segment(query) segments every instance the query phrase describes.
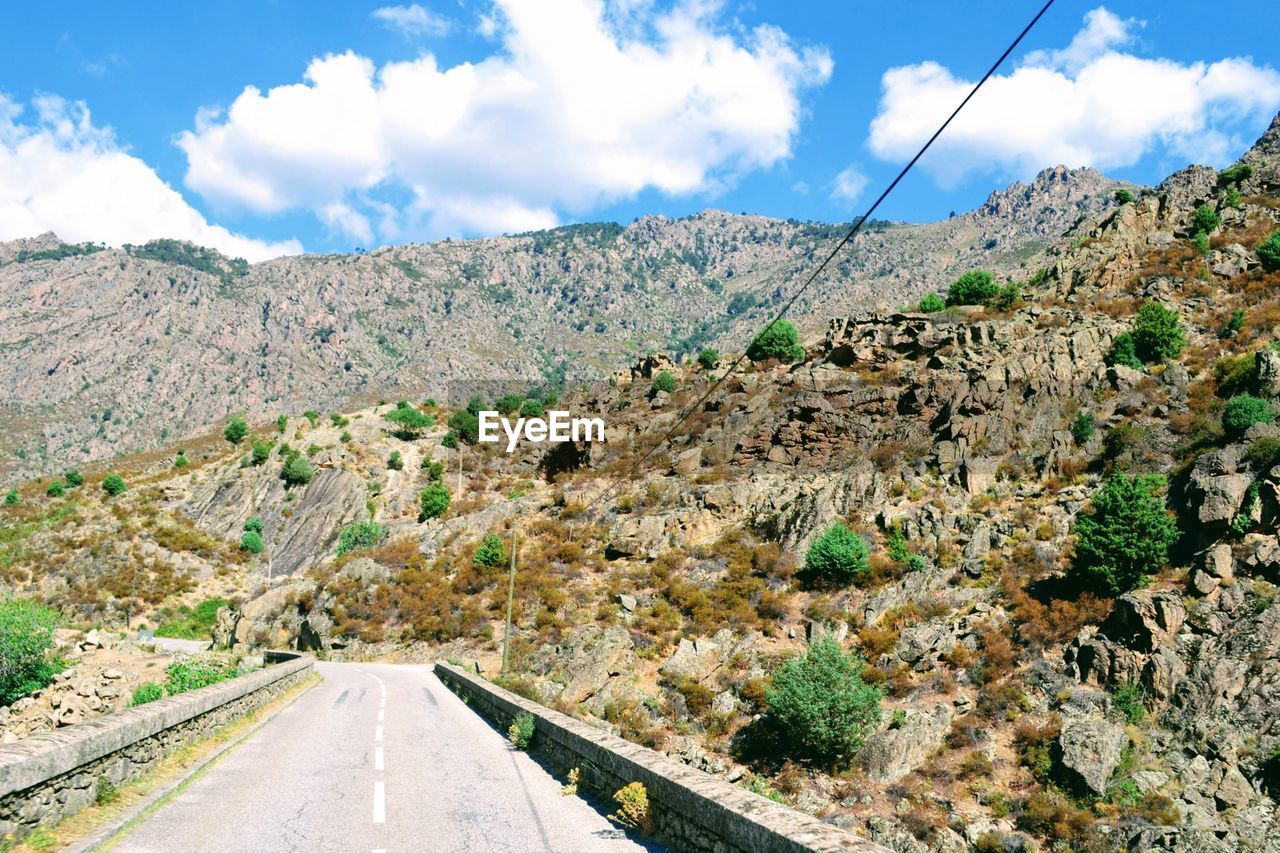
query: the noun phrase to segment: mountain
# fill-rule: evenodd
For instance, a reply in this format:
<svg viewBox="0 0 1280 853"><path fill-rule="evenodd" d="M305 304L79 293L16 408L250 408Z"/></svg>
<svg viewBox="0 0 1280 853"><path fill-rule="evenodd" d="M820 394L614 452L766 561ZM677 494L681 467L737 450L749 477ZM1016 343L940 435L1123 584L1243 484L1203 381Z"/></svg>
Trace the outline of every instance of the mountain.
<svg viewBox="0 0 1280 853"><path fill-rule="evenodd" d="M240 410L257 419L401 396L444 395L451 380L520 378L529 383L594 380L648 352L696 353L705 344L738 350L847 227L708 211L689 218L643 217L631 225L588 224L508 237L391 247L364 254L289 257L250 266L188 244L164 241L115 249L63 244L53 234L0 244L0 344L5 392L0 399L0 448L8 451L3 470L50 471L187 436ZM1057 168L993 194L980 209L931 224L871 223L792 314L808 338L821 334L828 317L874 307L906 306L972 268L985 265L999 276L1026 278L1046 264L1042 253L1073 229L1084 228L1112 210L1116 183L1089 169Z"/></svg>

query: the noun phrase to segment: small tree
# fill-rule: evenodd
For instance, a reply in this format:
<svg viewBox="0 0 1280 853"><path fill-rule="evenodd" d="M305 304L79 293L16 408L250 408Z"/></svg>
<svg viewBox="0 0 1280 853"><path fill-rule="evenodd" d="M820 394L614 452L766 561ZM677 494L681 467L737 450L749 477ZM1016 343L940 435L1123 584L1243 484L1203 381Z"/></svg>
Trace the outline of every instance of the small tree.
<svg viewBox="0 0 1280 853"><path fill-rule="evenodd" d="M189 465L189 461L184 452L179 451L173 462L173 468L180 470L184 469Z"/></svg>
<svg viewBox="0 0 1280 853"><path fill-rule="evenodd" d="M506 394L496 399L494 403L494 410L502 414L506 414L518 410L524 400L523 396L516 394Z"/></svg>
<svg viewBox="0 0 1280 853"><path fill-rule="evenodd" d="M254 466L260 466L266 462L269 458L273 448L273 443L263 439L258 439L253 442L251 453L251 461Z"/></svg>
<svg viewBox="0 0 1280 853"><path fill-rule="evenodd" d="M998 311L1005 312L1012 310L1020 301L1022 297L1022 285L1014 281L1010 281L1000 288L989 304L993 308Z"/></svg>
<svg viewBox="0 0 1280 853"><path fill-rule="evenodd" d="M312 428L316 427L320 418L320 412L310 409L303 412L303 417L307 419Z"/></svg>
<svg viewBox="0 0 1280 853"><path fill-rule="evenodd" d="M1218 173L1218 186L1226 186L1238 183L1251 177L1253 173L1253 169L1251 165L1246 163L1237 163L1225 169Z"/></svg>
<svg viewBox="0 0 1280 853"><path fill-rule="evenodd" d="M428 472L428 477L431 482L441 482L443 478L444 468L443 463L424 456L421 463L420 467Z"/></svg>
<svg viewBox="0 0 1280 853"><path fill-rule="evenodd" d="M704 347L700 352L697 359L699 365L708 370L714 369L717 365L720 357L718 351L710 347Z"/></svg>
<svg viewBox="0 0 1280 853"><path fill-rule="evenodd" d="M307 458L300 453L294 451L288 454L281 470L281 478L286 482L286 487L291 488L308 484L315 477L315 470Z"/></svg>
<svg viewBox="0 0 1280 853"><path fill-rule="evenodd" d="M1119 595L1132 589L1166 564L1169 550L1178 536L1175 521L1165 506L1163 492L1166 482L1163 476L1156 474L1129 475L1118 472L1110 476L1091 500L1090 511L1077 519L1074 532L1076 544L1072 571L1087 589L1103 594Z"/></svg>
<svg viewBox="0 0 1280 853"><path fill-rule="evenodd" d="M396 407L383 417L394 425L393 433L396 437L406 440L413 440L419 437L422 431L435 424L435 416L428 415L413 407L406 404L404 407Z"/></svg>
<svg viewBox="0 0 1280 853"><path fill-rule="evenodd" d="M935 313L945 309L946 304L942 298L938 294L930 293L921 299L918 305L918 311L924 313Z"/></svg>
<svg viewBox="0 0 1280 853"><path fill-rule="evenodd" d="M1236 438L1242 435L1251 426L1258 423L1271 424L1275 419L1275 412L1267 401L1249 394L1243 394L1232 397L1225 405L1222 415L1222 424L1225 432L1231 437Z"/></svg>
<svg viewBox="0 0 1280 853"><path fill-rule="evenodd" d="M1199 206L1194 212L1192 218L1193 231L1202 232L1206 234L1210 234L1220 226L1221 222L1220 215L1210 206L1206 204Z"/></svg>
<svg viewBox="0 0 1280 853"><path fill-rule="evenodd" d="M399 471L403 469L404 465L402 454L399 450L394 450L389 455L387 463L387 467L391 470Z"/></svg>
<svg viewBox="0 0 1280 853"><path fill-rule="evenodd" d="M46 489L46 495L50 497L60 498L65 495L65 489L64 484L60 481L52 481Z"/></svg>
<svg viewBox="0 0 1280 853"><path fill-rule="evenodd" d="M451 498L448 490L442 483L436 482L425 487L420 496L420 511L419 522L440 517L448 510Z"/></svg>
<svg viewBox="0 0 1280 853"><path fill-rule="evenodd" d="M479 435L479 420L477 414L468 410L459 410L450 417L448 424L454 433L454 447L459 438L463 439L472 444L477 443Z"/></svg>
<svg viewBox="0 0 1280 853"><path fill-rule="evenodd" d="M4 501L4 506L14 506L20 503L20 497L16 489L17 488L10 488L6 494Z"/></svg>
<svg viewBox="0 0 1280 853"><path fill-rule="evenodd" d="M1131 203L1134 201L1134 197L1131 191L1125 188L1120 188L1115 191L1114 198L1116 202L1122 205Z"/></svg>
<svg viewBox="0 0 1280 853"><path fill-rule="evenodd" d="M117 473L111 473L106 476L102 482L101 486L104 492L109 496L114 497L119 495L127 490L127 486L123 478Z"/></svg>
<svg viewBox="0 0 1280 853"><path fill-rule="evenodd" d="M379 543L387 535L385 526L372 520L364 522L359 522L346 526L341 533L336 555L340 556L355 550L369 548Z"/></svg>
<svg viewBox="0 0 1280 853"><path fill-rule="evenodd" d="M246 520L243 526L243 530L247 531L256 532L260 534L263 532L264 528L263 519L259 516L253 516Z"/></svg>
<svg viewBox="0 0 1280 853"><path fill-rule="evenodd" d="M814 579L846 584L855 580L868 570L868 551L864 539L842 522L836 522L825 530L808 548L805 559L804 573Z"/></svg>
<svg viewBox="0 0 1280 853"><path fill-rule="evenodd" d="M668 371L665 370L658 373L654 379L652 385L652 391L657 392L673 393L676 389L676 381L674 375Z"/></svg>
<svg viewBox="0 0 1280 853"><path fill-rule="evenodd" d="M843 653L833 638L825 637L810 646L805 654L785 661L773 675L765 694L771 720L781 737L801 755L823 764L837 766L847 764L863 746L867 734L875 728L880 718L882 693L879 688L865 683L861 677L862 661Z"/></svg>
<svg viewBox="0 0 1280 853"><path fill-rule="evenodd" d="M282 414L277 419L276 423L278 431L283 434L287 430L288 420L287 415Z"/></svg>
<svg viewBox="0 0 1280 853"><path fill-rule="evenodd" d="M35 602L17 598L0 599L0 706L8 705L29 693L44 687L52 679L54 668L49 656L58 619L54 611Z"/></svg>
<svg viewBox="0 0 1280 853"><path fill-rule="evenodd" d="M248 425L244 417L240 415L234 415L224 429L223 435L226 440L234 445L238 444L248 434Z"/></svg>
<svg viewBox="0 0 1280 853"><path fill-rule="evenodd" d="M1280 270L1280 228L1271 233L1268 237L1257 246L1256 252L1264 269L1270 272Z"/></svg>
<svg viewBox="0 0 1280 853"><path fill-rule="evenodd" d="M798 333L794 325L782 318L758 332L747 349L746 355L752 362L760 362L775 359L787 363L803 360L805 354L804 349L798 342Z"/></svg>
<svg viewBox="0 0 1280 853"><path fill-rule="evenodd" d="M1071 432L1074 440L1077 445L1083 445L1087 443L1093 435L1095 430L1096 419L1093 413L1085 411L1080 411L1071 426Z"/></svg>
<svg viewBox="0 0 1280 853"><path fill-rule="evenodd" d="M263 538L260 532L246 529L243 533L239 544L240 550L254 554L260 554L264 548L264 543Z"/></svg>
<svg viewBox="0 0 1280 853"><path fill-rule="evenodd" d="M491 569L505 562L506 556L501 537L496 534L490 534L485 536L473 553L473 560L475 564L486 569Z"/></svg>
<svg viewBox="0 0 1280 853"><path fill-rule="evenodd" d="M1143 305L1134 321L1132 333L1136 356L1146 363L1163 361L1174 358L1181 353L1186 344L1186 339L1176 312L1154 301L1149 301Z"/></svg>
<svg viewBox="0 0 1280 853"><path fill-rule="evenodd" d="M83 485L84 481L83 475L77 470L69 470L64 473L64 478L68 487L73 488Z"/></svg>
<svg viewBox="0 0 1280 853"><path fill-rule="evenodd" d="M535 399L527 399L521 405L519 411L519 416L526 417L540 418L545 414L545 410L541 402Z"/></svg>
<svg viewBox="0 0 1280 853"><path fill-rule="evenodd" d="M999 288L992 276L988 271L981 269L976 269L965 273L953 282L948 289L946 305L984 305L997 295Z"/></svg>
<svg viewBox="0 0 1280 853"><path fill-rule="evenodd" d="M1121 365L1136 370L1143 370L1143 365L1136 353L1136 346L1133 335L1127 331L1117 336L1114 340L1110 351L1104 360L1108 365Z"/></svg>

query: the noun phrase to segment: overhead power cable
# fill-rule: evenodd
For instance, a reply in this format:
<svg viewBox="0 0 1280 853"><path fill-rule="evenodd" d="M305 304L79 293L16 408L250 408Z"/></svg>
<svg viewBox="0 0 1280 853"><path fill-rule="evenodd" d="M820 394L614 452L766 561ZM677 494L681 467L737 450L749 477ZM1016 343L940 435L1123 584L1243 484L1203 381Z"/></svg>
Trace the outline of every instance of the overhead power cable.
<svg viewBox="0 0 1280 853"><path fill-rule="evenodd" d="M771 321L754 336L752 340L763 335L784 318L791 308L846 245L861 231L862 227L965 107L994 74L1053 5L1054 0L1048 0L1001 54L952 112L880 194L863 215L854 221L853 225L825 256L821 262L794 292L786 300ZM590 502L584 509L584 516L615 492L619 482L629 481L657 450L677 435L681 428L693 413L730 378L746 358L747 346L722 375L683 410L675 422L627 471L625 477L619 480Z"/></svg>

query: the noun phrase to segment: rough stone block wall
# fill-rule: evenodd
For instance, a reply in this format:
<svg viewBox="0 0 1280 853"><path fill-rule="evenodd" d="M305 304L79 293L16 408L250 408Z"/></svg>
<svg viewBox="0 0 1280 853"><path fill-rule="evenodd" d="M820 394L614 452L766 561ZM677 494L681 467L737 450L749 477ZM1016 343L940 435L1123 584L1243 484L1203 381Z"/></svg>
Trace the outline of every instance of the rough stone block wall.
<svg viewBox="0 0 1280 853"><path fill-rule="evenodd" d="M466 700L472 708L504 730L521 711L533 715L536 728L531 750L563 770L580 769L579 787L611 803L614 792L632 782L642 782L648 793L656 840L674 850L713 853L744 853L808 851L853 851L857 853L885 853L884 848L797 811L525 699L452 665L437 663L434 670L444 683Z"/></svg>
<svg viewBox="0 0 1280 853"><path fill-rule="evenodd" d="M172 752L207 738L219 728L264 705L309 677L314 668L312 659L294 656L290 659L234 679L43 734L0 748L0 837L21 838L42 824L51 825L95 802L102 781L116 787L142 776Z"/></svg>

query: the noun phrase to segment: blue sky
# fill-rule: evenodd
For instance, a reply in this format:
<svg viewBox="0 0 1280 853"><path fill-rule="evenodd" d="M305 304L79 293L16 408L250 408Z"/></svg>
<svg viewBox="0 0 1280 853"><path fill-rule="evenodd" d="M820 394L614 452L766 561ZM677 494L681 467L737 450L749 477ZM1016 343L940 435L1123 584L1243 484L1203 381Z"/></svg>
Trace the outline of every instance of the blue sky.
<svg viewBox="0 0 1280 853"><path fill-rule="evenodd" d="M846 221L863 208L1039 6L1031 2L808 3L623 0L451 0L399 5L280 0L273 3L172 4L168 7L72 2L50 15L31 4L9 11L0 69L0 240L54 229L66 239L124 242L175 235L256 259L294 251L333 251L442 237L487 235L568 222L685 214L709 207L806 219ZM878 215L918 222L973 207L992 189L1056 163L1097 166L1113 176L1151 184L1190 160L1223 166L1257 137L1280 107L1280 84L1270 2L1240 2L1207 10L1203 3L1075 3L1059 1L992 85Z"/></svg>

